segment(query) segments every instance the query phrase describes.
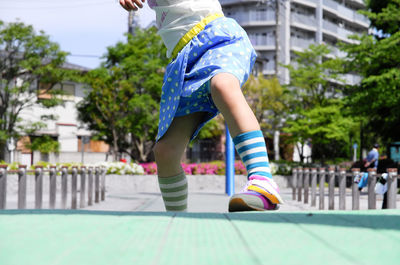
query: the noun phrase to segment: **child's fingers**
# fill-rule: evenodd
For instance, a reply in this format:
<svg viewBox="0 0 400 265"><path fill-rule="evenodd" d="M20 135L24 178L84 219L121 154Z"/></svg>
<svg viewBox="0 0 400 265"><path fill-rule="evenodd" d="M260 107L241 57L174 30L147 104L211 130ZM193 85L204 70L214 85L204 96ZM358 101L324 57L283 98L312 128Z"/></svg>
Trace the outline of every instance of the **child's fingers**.
<svg viewBox="0 0 400 265"><path fill-rule="evenodd" d="M125 9L125 10L130 11L131 9L128 4L128 1L131 1L129 0L119 0L120 5Z"/></svg>
<svg viewBox="0 0 400 265"><path fill-rule="evenodd" d="M143 8L143 5L141 0L132 0L135 2L136 6L140 7L138 8Z"/></svg>
<svg viewBox="0 0 400 265"><path fill-rule="evenodd" d="M132 11L136 11L139 9L137 8L139 7L135 6L136 2L134 3L133 4L132 0L119 0L120 4L125 10L129 11L134 10Z"/></svg>

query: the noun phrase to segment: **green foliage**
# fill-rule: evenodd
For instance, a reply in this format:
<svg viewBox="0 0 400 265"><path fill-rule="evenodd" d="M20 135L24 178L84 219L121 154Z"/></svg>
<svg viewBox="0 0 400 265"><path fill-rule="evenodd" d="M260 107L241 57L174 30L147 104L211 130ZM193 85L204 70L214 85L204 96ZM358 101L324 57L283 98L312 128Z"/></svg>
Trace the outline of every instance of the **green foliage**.
<svg viewBox="0 0 400 265"><path fill-rule="evenodd" d="M58 141L53 139L49 136L48 135L44 135L42 136L32 137L33 139L29 145L25 146L33 151L39 151L42 153L47 154L53 152L58 153L60 148L60 145Z"/></svg>
<svg viewBox="0 0 400 265"><path fill-rule="evenodd" d="M145 30L137 30L134 37L128 35L128 42L118 42L114 47L109 47L102 66L89 72L85 77L85 81L92 89L85 99L78 105L79 118L88 125L90 130L95 131L98 137L110 144L116 160L118 154L125 152L134 159L140 161L146 161L147 157L150 152L157 131L159 107L164 68L167 63L166 52L160 37L156 33L155 27Z"/></svg>
<svg viewBox="0 0 400 265"><path fill-rule="evenodd" d="M310 139L313 147L313 160L323 160L339 155L345 155L347 154L340 151L351 145L351 136L357 131L357 123L343 112L343 107L341 102L337 100L333 101L328 106L316 106L312 109L304 110L298 113L295 119L290 119L287 123L287 127L283 130L292 136L292 142L298 142L304 144Z"/></svg>
<svg viewBox="0 0 400 265"><path fill-rule="evenodd" d="M313 160L322 160L347 155L347 148L351 143L351 139L358 129L353 118L349 115L349 111L345 108L342 100L344 84L341 78L341 74L344 70L344 59L328 57L330 50L326 45L320 45L318 46L310 45L309 49L302 52L296 52L296 57L293 65L285 65L290 70L291 82L289 85L292 95L290 105L292 111L286 127L283 131L289 134L288 141L295 144L298 149L302 161L303 159L303 146L311 142L313 153ZM299 147L296 143L300 143Z"/></svg>
<svg viewBox="0 0 400 265"><path fill-rule="evenodd" d="M224 128L224 121L222 115L218 115L218 116L211 120L207 123L205 125L199 132L198 137L194 140L201 139L206 139L215 138L221 136L223 132Z"/></svg>
<svg viewBox="0 0 400 265"><path fill-rule="evenodd" d="M367 0L367 7L370 9L367 11L363 11L362 13L368 16L371 21L372 26L379 30L381 30L386 33L391 34L398 32L400 25L400 0Z"/></svg>
<svg viewBox="0 0 400 265"><path fill-rule="evenodd" d="M312 108L316 105L326 105L330 98L341 98L341 85L334 85L334 83L338 84L342 83L341 74L343 71L344 60L339 58L330 58L326 57L332 52L326 45L322 44L323 45L310 45L309 48L301 52L295 51L296 56L293 64L284 66L290 70L290 82L289 86L293 94L293 99L292 103L295 108L306 109Z"/></svg>
<svg viewBox="0 0 400 265"><path fill-rule="evenodd" d="M354 37L358 43L344 45L343 48L348 54L348 60L347 67L348 71L352 71L356 70L362 76L362 80L360 84L349 88L346 92L347 96L347 104L353 108L353 114L362 117L365 122L363 126L364 131L373 133L371 137L375 139L380 138L383 142L387 142L400 139L400 95L399 91L400 87L400 33L399 29L400 23L400 0L395 0L375 1L370 0L368 3L369 12L363 12L370 18L373 26L382 31L377 35L364 35L360 37Z"/></svg>
<svg viewBox="0 0 400 265"><path fill-rule="evenodd" d="M1 75L0 80L0 159L4 157L3 153L5 142L9 137L16 137L26 129L32 131L33 127L21 120L20 116L20 112L37 104L47 107L52 107L61 103L61 99L54 96L60 92L52 89L55 85L73 76L74 72L62 69L67 53L61 51L58 44L50 41L48 36L41 32L39 33L35 32L32 26L28 26L20 22L10 23L6 24L0 21L0 71ZM42 93L54 95L45 99L38 100L38 93ZM36 85L40 83L47 85L41 89Z"/></svg>
<svg viewBox="0 0 400 265"><path fill-rule="evenodd" d="M265 79L262 74L257 77L251 76L244 86L244 94L257 118L263 131L270 131L279 130L283 125L283 119L286 117L288 109L289 95L287 89L281 86L278 79L274 77L270 79Z"/></svg>

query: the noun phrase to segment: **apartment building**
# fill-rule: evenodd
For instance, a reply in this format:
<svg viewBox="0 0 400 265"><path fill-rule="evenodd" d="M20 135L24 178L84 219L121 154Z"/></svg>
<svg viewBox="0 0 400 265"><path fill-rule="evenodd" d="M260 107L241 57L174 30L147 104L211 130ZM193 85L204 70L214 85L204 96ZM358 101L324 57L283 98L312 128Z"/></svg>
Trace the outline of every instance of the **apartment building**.
<svg viewBox="0 0 400 265"><path fill-rule="evenodd" d="M219 0L226 16L234 18L247 32L250 39L258 54L257 64L255 68L257 72L261 72L265 75L277 75L282 83L289 82L289 71L279 64L289 64L293 58L293 52L303 50L311 44L325 44L331 47L333 56L345 56L336 46L339 41L349 43L353 41L347 36L367 32L369 25L369 20L364 16L358 13L357 10L366 8L362 0ZM350 84L358 83L359 79L357 75L348 74L345 78L346 82Z"/></svg>

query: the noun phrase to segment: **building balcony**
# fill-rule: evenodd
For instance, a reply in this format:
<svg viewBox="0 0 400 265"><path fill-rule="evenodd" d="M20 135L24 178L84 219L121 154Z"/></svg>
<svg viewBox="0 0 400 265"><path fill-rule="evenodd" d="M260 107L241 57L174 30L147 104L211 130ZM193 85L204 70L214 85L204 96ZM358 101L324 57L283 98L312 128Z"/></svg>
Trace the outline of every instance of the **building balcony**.
<svg viewBox="0 0 400 265"><path fill-rule="evenodd" d="M275 61L268 61L268 62L263 64L263 66L262 71L264 75L271 75L275 73Z"/></svg>
<svg viewBox="0 0 400 265"><path fill-rule="evenodd" d="M309 39L293 38L293 36L290 40L291 46L292 49L299 50L307 49L311 44L316 44L316 41L313 39Z"/></svg>
<svg viewBox="0 0 400 265"><path fill-rule="evenodd" d="M262 11L252 10L248 12L242 12L234 14L236 15L231 15L230 17L236 20L240 25L245 26L262 26L275 25L275 12L271 11Z"/></svg>
<svg viewBox="0 0 400 265"><path fill-rule="evenodd" d="M239 4L241 5L254 2L254 3L258 3L260 1L258 0L219 0L219 1L222 6L225 5L232 5Z"/></svg>
<svg viewBox="0 0 400 265"><path fill-rule="evenodd" d="M356 11L351 9L332 0L323 0L323 4L324 8L329 10L335 14L343 19L356 23L365 27L369 27L369 19L366 17L360 14Z"/></svg>
<svg viewBox="0 0 400 265"><path fill-rule="evenodd" d="M252 44L255 48L257 50L274 50L275 48L275 38L271 36L264 36L249 34L249 38Z"/></svg>
<svg viewBox="0 0 400 265"><path fill-rule="evenodd" d="M346 84L352 85L356 85L360 83L361 81L361 77L359 75L351 74L346 74L341 78L344 80Z"/></svg>
<svg viewBox="0 0 400 265"><path fill-rule="evenodd" d="M269 10L267 11L251 10L249 13L249 20L260 21L275 21L276 19L276 17L275 12Z"/></svg>
<svg viewBox="0 0 400 265"><path fill-rule="evenodd" d="M291 0L294 2L304 5L315 7L318 5L318 0Z"/></svg>
<svg viewBox="0 0 400 265"><path fill-rule="evenodd" d="M369 26L370 22L368 18L365 16L356 12L354 12L354 19L358 21L362 21L365 24Z"/></svg>
<svg viewBox="0 0 400 265"><path fill-rule="evenodd" d="M357 33L342 27L341 27L338 25L326 20L324 20L323 23L323 29L325 30L332 35L332 33L335 37L348 41L349 39L349 35L353 35L357 34Z"/></svg>
<svg viewBox="0 0 400 265"><path fill-rule="evenodd" d="M291 23L294 24L300 24L304 27L308 29L316 31L317 27L316 28L317 23L316 18L312 16L308 16L300 14L294 13L292 13L291 16Z"/></svg>
<svg viewBox="0 0 400 265"><path fill-rule="evenodd" d="M338 33L338 30L339 26L338 25L328 21L324 20L323 21L323 29L333 33L336 34Z"/></svg>
<svg viewBox="0 0 400 265"><path fill-rule="evenodd" d="M342 58L346 57L346 52L340 50L339 48L329 45L329 49L331 50L331 54L335 56L336 57Z"/></svg>

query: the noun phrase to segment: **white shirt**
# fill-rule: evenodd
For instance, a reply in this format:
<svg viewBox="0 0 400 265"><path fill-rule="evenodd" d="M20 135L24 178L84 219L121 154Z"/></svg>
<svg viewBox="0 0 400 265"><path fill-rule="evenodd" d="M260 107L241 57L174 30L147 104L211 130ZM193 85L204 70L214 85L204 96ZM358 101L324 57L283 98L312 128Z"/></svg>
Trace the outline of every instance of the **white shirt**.
<svg viewBox="0 0 400 265"><path fill-rule="evenodd" d="M179 41L186 33L203 19L208 16L217 13L223 14L221 6L218 0L148 0L149 7L156 11L156 21L158 29L158 33L162 38L167 49L167 57L170 58L174 48Z"/></svg>

